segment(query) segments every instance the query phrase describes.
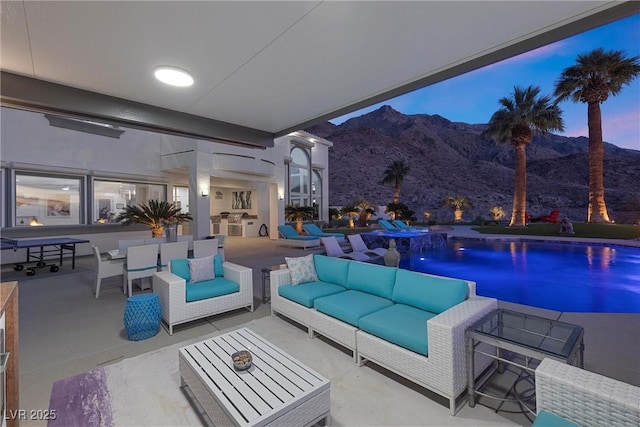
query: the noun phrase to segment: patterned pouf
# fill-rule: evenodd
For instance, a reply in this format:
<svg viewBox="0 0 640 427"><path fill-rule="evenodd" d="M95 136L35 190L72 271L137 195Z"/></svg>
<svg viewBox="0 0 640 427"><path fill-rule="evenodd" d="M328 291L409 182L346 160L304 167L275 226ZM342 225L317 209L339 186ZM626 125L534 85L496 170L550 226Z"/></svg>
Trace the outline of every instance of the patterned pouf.
<svg viewBox="0 0 640 427"><path fill-rule="evenodd" d="M160 301L158 295L154 293L143 293L129 297L125 308L124 317L124 323L126 334L128 339L136 341L146 339L154 336L159 332L161 319L162 318Z"/></svg>

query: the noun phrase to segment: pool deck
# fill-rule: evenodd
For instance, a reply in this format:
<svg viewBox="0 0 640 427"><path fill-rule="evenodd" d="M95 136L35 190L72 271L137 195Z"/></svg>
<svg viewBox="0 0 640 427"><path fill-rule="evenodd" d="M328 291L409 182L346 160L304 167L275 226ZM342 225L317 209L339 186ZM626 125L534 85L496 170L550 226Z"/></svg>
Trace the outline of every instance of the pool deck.
<svg viewBox="0 0 640 427"><path fill-rule="evenodd" d="M121 277L104 279L98 301L94 297L94 261L92 256L79 257L75 271L65 264L57 274L43 271L32 277L14 272L11 265L2 265L3 281L20 280L20 398L22 408L43 409L48 408L51 386L56 380L87 371L99 366L179 342L217 330L228 328L270 314L270 305L262 302L262 268L283 263L285 255L293 257L322 252L321 248L308 249L284 247L265 237L246 238L228 237L225 250L227 260L252 268L256 309L253 313L244 311L216 316L188 326L171 336L163 332L152 339L133 343L122 338L122 312L125 300L121 291ZM640 314L565 313L505 302L498 303L502 307L582 325L585 329L585 369L640 387ZM492 237L503 239L513 236L495 235L482 235L464 226L457 226L446 232L453 237L482 238ZM77 321L89 315L96 321ZM46 424L33 422L24 425L38 426ZM620 244L625 242L614 240L611 244ZM559 238L565 241L572 238Z"/></svg>

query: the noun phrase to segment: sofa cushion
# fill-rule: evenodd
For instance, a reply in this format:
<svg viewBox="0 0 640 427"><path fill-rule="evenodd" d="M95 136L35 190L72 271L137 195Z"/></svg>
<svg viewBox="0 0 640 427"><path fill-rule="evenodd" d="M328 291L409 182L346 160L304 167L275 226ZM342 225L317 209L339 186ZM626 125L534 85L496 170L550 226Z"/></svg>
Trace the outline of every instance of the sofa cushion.
<svg viewBox="0 0 640 427"><path fill-rule="evenodd" d="M350 261L343 259L321 255L314 255L314 260L317 274L320 281L336 284L346 288L347 286L347 277Z"/></svg>
<svg viewBox="0 0 640 427"><path fill-rule="evenodd" d="M190 273L190 281L191 283L203 281L212 280L215 278L214 269L214 264L213 255L205 257L190 259L188 260Z"/></svg>
<svg viewBox="0 0 640 427"><path fill-rule="evenodd" d="M235 292L239 292L240 288L238 283L224 278L216 278L218 279L191 283L187 282L186 287L186 301L190 302L207 299L224 295L230 294Z"/></svg>
<svg viewBox="0 0 640 427"><path fill-rule="evenodd" d="M216 254L213 259L214 267L215 277L223 277L224 275L223 262L222 256L218 254Z"/></svg>
<svg viewBox="0 0 640 427"><path fill-rule="evenodd" d="M188 284L190 281L190 274L189 259L174 259L170 261L170 272L184 279Z"/></svg>
<svg viewBox="0 0 640 427"><path fill-rule="evenodd" d="M395 281L397 268L394 268L373 264L357 262L351 262L348 273L347 286L349 289L361 291L367 293L391 300Z"/></svg>
<svg viewBox="0 0 640 427"><path fill-rule="evenodd" d="M469 290L466 282L461 280L432 277L423 274L401 269L397 271L395 284L392 298L394 302L413 306L434 313L439 314L465 300Z"/></svg>
<svg viewBox="0 0 640 427"><path fill-rule="evenodd" d="M319 281L303 283L297 285L285 285L278 287L278 294L283 297L312 309L314 301L318 298L346 291L346 288L340 286L335 284Z"/></svg>
<svg viewBox="0 0 640 427"><path fill-rule="evenodd" d="M344 292L320 298L317 298L314 302L315 309L323 313L357 327L358 322L361 317L389 306L393 304L390 300L366 293L354 290L347 290Z"/></svg>
<svg viewBox="0 0 640 427"><path fill-rule="evenodd" d="M313 254L302 257L284 257L289 270L291 279L291 285L297 285L306 282L313 282L318 280L318 277L316 273Z"/></svg>
<svg viewBox="0 0 640 427"><path fill-rule="evenodd" d="M580 427L580 425L578 424L547 411L541 410L536 417L531 427Z"/></svg>
<svg viewBox="0 0 640 427"><path fill-rule="evenodd" d="M410 306L402 304L395 304L391 306L362 317L359 321L359 328L365 332L407 349L423 355L428 356L427 320L436 316L436 314Z"/></svg>

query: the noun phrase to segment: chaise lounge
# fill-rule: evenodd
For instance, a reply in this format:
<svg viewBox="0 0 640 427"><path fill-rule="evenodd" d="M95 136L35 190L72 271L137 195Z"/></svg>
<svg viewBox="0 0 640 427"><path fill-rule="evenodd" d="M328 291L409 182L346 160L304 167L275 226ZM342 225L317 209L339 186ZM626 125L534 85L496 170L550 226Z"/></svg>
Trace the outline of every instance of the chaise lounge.
<svg viewBox="0 0 640 427"><path fill-rule="evenodd" d="M331 233L323 232L317 225L313 224L304 224L303 229L310 235L318 238L325 237L335 237L339 242L343 242L345 239L345 235L342 233Z"/></svg>
<svg viewBox="0 0 640 427"><path fill-rule="evenodd" d="M287 224L278 226L279 233L285 241L284 243L288 245L297 247L301 247L305 249L312 247L316 247L320 246L320 241L318 237L312 236L303 236L299 234L292 226Z"/></svg>
<svg viewBox="0 0 640 427"><path fill-rule="evenodd" d="M335 237L331 236L332 237L322 237L321 240L323 246L324 246L327 256L341 258L349 258L351 259L365 262L374 260L380 257L376 255L371 256L367 254L359 252L351 252L347 253L343 251Z"/></svg>

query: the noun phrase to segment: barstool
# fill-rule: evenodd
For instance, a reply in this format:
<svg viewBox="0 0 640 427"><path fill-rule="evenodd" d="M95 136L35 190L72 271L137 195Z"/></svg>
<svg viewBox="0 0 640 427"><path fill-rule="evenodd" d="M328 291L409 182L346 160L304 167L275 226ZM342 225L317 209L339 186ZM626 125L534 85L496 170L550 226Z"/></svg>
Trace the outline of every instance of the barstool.
<svg viewBox="0 0 640 427"><path fill-rule="evenodd" d="M155 336L159 332L162 315L160 301L158 295L154 293L142 293L131 296L127 300L124 315L124 322L126 334L129 340L139 341Z"/></svg>

